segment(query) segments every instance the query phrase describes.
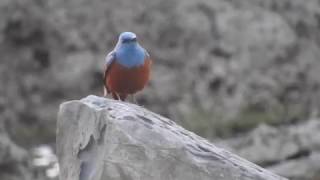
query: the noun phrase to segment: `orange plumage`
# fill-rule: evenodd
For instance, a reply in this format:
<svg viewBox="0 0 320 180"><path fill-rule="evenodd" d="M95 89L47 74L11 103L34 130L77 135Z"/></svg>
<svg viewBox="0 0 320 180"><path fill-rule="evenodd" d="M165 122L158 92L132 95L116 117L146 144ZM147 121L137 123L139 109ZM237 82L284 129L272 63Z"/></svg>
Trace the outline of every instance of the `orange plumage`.
<svg viewBox="0 0 320 180"><path fill-rule="evenodd" d="M150 77L150 70L152 62L149 58L145 60L143 65L141 66L130 68L125 67L115 61L112 62L106 70L105 72L105 76L104 80L107 92L112 94L113 98L118 100L119 99L124 101L128 95L134 94L143 89L148 82Z"/></svg>

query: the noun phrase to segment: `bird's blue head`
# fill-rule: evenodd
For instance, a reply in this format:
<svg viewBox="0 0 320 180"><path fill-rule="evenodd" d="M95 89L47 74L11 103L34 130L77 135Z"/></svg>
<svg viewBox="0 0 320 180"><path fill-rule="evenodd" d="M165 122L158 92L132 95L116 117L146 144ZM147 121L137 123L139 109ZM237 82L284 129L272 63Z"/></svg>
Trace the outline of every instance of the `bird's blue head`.
<svg viewBox="0 0 320 180"><path fill-rule="evenodd" d="M119 38L119 42L121 42L122 44L131 43L129 42L134 43L138 42L137 41L137 37L136 34L135 34L131 32L124 32L120 34Z"/></svg>
<svg viewBox="0 0 320 180"><path fill-rule="evenodd" d="M146 57L145 50L141 47L137 41L137 35L131 32L124 32L120 34L117 45L116 46L115 51L117 59L117 62L127 67L134 67L138 66L143 65L145 57Z"/></svg>

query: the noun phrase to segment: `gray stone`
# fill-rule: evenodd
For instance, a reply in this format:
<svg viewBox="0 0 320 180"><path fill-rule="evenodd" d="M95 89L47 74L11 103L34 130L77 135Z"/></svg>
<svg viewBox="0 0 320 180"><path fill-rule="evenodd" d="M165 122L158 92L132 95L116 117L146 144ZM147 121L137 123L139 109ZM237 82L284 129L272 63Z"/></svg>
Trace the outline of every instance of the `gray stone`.
<svg viewBox="0 0 320 180"><path fill-rule="evenodd" d="M199 179L204 180L208 179L231 180L235 179L240 180L272 180L285 179L266 170L227 151L217 147L210 143L206 140L184 129L172 121L149 111L136 105L103 98L95 96L89 96L81 100L70 101L62 104L59 111L57 127L57 152L61 169L60 180L100 180L105 179L112 180L119 179L123 180L130 179L136 179L171 180L175 179L192 180Z"/></svg>
<svg viewBox="0 0 320 180"><path fill-rule="evenodd" d="M320 121L317 119L313 119L299 124L277 128L266 125L261 125L250 133L241 137L224 140L217 143L221 146L247 159L283 176L293 179L301 180L306 179L313 179L320 171Z"/></svg>
<svg viewBox="0 0 320 180"><path fill-rule="evenodd" d="M314 152L308 156L289 160L281 162L280 163L270 167L268 167L268 169L283 176L287 177L291 180L314 180L319 179L320 175L320 152Z"/></svg>

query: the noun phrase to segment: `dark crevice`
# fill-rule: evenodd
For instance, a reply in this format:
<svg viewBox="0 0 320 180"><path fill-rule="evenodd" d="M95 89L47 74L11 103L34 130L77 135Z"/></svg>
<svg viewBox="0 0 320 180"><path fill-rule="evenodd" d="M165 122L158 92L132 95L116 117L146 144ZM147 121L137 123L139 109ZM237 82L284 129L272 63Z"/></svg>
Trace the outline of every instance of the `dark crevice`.
<svg viewBox="0 0 320 180"><path fill-rule="evenodd" d="M311 153L311 151L307 149L303 149L299 151L294 154L291 155L286 158L286 160L290 160L297 159L305 157L308 157Z"/></svg>
<svg viewBox="0 0 320 180"><path fill-rule="evenodd" d="M100 132L100 135L97 141L99 145L100 144L104 142L105 133L107 125L105 124L104 124Z"/></svg>
<svg viewBox="0 0 320 180"><path fill-rule="evenodd" d="M197 145L199 149L200 149L205 152L213 152L211 150L200 145Z"/></svg>
<svg viewBox="0 0 320 180"><path fill-rule="evenodd" d="M258 162L257 164L263 167L267 167L275 165L280 163L282 161L278 160L270 161L272 160L268 161Z"/></svg>
<svg viewBox="0 0 320 180"><path fill-rule="evenodd" d="M303 149L289 156L284 159L286 161L290 160L299 159L304 157L308 157L311 153L311 151L306 149ZM274 160L272 161L268 161L258 162L257 164L263 167L268 167L276 165L282 162L284 160Z"/></svg>
<svg viewBox="0 0 320 180"><path fill-rule="evenodd" d="M90 139L87 145L82 149L81 150L81 146L79 151L78 154L78 158L82 159L84 155L88 152L90 152L93 147L95 143L95 142L94 138L91 134Z"/></svg>
<svg viewBox="0 0 320 180"><path fill-rule="evenodd" d="M189 150L188 152L195 156L199 158L205 159L211 161L217 161L221 160L219 161L223 162L221 158L219 156L215 156L217 155L213 153L205 153L194 151Z"/></svg>
<svg viewBox="0 0 320 180"><path fill-rule="evenodd" d="M140 115L137 115L139 118L145 122L153 125L155 123L153 121L148 118L145 117Z"/></svg>
<svg viewBox="0 0 320 180"><path fill-rule="evenodd" d="M130 121L135 121L136 119L132 116L124 116L122 119Z"/></svg>

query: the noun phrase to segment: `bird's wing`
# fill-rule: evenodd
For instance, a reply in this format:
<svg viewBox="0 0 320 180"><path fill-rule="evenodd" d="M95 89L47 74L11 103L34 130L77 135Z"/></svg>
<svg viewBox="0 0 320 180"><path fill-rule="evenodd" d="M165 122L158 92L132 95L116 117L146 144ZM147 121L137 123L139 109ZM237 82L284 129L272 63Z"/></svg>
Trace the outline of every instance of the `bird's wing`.
<svg viewBox="0 0 320 180"><path fill-rule="evenodd" d="M108 94L110 91L106 83L106 79L108 75L108 73L115 59L115 53L116 52L112 51L106 56L105 61L105 66L104 73L103 82L105 87L107 91Z"/></svg>

